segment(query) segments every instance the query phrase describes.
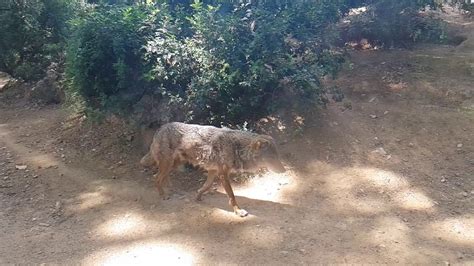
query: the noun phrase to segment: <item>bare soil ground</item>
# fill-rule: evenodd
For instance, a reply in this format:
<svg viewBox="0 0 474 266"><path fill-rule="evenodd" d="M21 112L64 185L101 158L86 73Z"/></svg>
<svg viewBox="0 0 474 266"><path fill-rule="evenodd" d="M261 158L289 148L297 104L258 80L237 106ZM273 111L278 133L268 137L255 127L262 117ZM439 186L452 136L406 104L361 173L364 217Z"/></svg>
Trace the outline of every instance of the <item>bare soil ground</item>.
<svg viewBox="0 0 474 266"><path fill-rule="evenodd" d="M71 118L59 106L39 107L18 100L8 103L0 98L0 264L173 264L261 264L372 263L434 264L457 263L474 264L474 23L455 17L451 22L469 38L459 46L423 46L413 50L361 51L352 53L353 68L344 72L334 83L343 88L346 98L343 103L334 103L304 120L304 130L296 134L278 134L281 152L289 171L280 175L268 173L234 185L238 202L251 213L243 220L232 213L223 190L219 186L201 202L194 202L195 191L203 181L204 175L185 169L173 177L172 199L163 202L156 192L152 175L137 165L144 152L142 136L116 119L110 119L99 127Z"/></svg>

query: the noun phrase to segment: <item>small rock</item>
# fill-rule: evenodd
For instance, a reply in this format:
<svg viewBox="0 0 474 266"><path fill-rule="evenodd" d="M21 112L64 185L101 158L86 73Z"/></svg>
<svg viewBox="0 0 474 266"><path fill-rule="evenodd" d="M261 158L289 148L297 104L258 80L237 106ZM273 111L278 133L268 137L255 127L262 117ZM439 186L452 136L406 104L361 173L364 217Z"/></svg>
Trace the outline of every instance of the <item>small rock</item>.
<svg viewBox="0 0 474 266"><path fill-rule="evenodd" d="M375 119L377 118L377 115L372 114L371 116L370 114L370 118Z"/></svg>
<svg viewBox="0 0 474 266"><path fill-rule="evenodd" d="M443 183L445 183L447 181L443 176L443 179L442 177L440 181Z"/></svg>
<svg viewBox="0 0 474 266"><path fill-rule="evenodd" d="M6 180L10 177L6 176L2 178L4 179L2 180Z"/></svg>
<svg viewBox="0 0 474 266"><path fill-rule="evenodd" d="M462 142L461 144L460 142L458 145L457 143L457 148L462 148L463 146Z"/></svg>
<svg viewBox="0 0 474 266"><path fill-rule="evenodd" d="M386 111L385 110L384 115L387 115L389 112L390 111Z"/></svg>
<svg viewBox="0 0 474 266"><path fill-rule="evenodd" d="M61 154L61 158L65 158L65 154Z"/></svg>
<svg viewBox="0 0 474 266"><path fill-rule="evenodd" d="M407 145L410 147L414 147L414 143L411 143L411 142Z"/></svg>
<svg viewBox="0 0 474 266"><path fill-rule="evenodd" d="M462 192L462 194L464 197L468 197L469 196L468 192L464 192L466 191Z"/></svg>
<svg viewBox="0 0 474 266"><path fill-rule="evenodd" d="M27 165L15 165L15 169L19 170L23 170L27 169Z"/></svg>
<svg viewBox="0 0 474 266"><path fill-rule="evenodd" d="M474 191L473 189L470 193L473 195L474 195Z"/></svg>
<svg viewBox="0 0 474 266"><path fill-rule="evenodd" d="M45 227L49 227L51 225L47 223L39 223L38 225Z"/></svg>
<svg viewBox="0 0 474 266"><path fill-rule="evenodd" d="M380 147L376 149L372 152L377 153L384 156L388 155L388 153L381 147Z"/></svg>
<svg viewBox="0 0 474 266"><path fill-rule="evenodd" d="M376 97L372 97L369 101L369 103L371 103L375 101L376 99Z"/></svg>

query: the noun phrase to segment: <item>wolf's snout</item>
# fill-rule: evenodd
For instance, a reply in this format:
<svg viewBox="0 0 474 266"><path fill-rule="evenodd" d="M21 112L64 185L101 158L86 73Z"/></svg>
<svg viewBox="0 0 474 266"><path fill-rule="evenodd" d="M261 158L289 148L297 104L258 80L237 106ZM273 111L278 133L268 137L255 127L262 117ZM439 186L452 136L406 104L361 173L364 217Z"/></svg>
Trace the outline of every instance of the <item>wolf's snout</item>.
<svg viewBox="0 0 474 266"><path fill-rule="evenodd" d="M276 173L282 173L286 172L286 170L282 163L279 161L274 162L270 163L269 168L272 171Z"/></svg>

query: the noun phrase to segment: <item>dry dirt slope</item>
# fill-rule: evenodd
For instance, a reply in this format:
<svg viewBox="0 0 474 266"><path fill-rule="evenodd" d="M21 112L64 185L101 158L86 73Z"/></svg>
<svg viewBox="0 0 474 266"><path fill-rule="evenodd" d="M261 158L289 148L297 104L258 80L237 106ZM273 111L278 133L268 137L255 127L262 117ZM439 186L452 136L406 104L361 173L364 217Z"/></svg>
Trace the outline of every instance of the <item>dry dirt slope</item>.
<svg viewBox="0 0 474 266"><path fill-rule="evenodd" d="M471 37L459 47L426 47L408 51L379 51L355 52L353 56L354 70L346 72L335 82L346 91L346 103L330 105L328 109L306 120L304 134L282 140L280 148L290 171L282 175L267 174L235 187L239 202L252 214L243 220L232 214L220 189L200 203L193 202L194 191L199 185L200 174L191 171L175 175L172 199L164 202L159 199L149 173L143 172L136 164L139 158L133 133L118 134L118 125L105 124L99 131L86 125L70 129L60 108L53 107L32 109L26 103L0 104L0 264L74 263L83 264L177 263L182 264L291 264L336 263L415 263L432 264L457 263L474 264L474 112L472 108L474 76L473 25L467 22L460 26Z"/></svg>

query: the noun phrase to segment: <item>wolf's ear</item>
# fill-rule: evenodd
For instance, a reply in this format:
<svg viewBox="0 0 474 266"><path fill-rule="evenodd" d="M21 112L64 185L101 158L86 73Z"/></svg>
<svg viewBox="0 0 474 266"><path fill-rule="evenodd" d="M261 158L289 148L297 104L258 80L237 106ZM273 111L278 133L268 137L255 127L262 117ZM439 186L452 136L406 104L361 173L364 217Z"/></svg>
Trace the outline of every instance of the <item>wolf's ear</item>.
<svg viewBox="0 0 474 266"><path fill-rule="evenodd" d="M251 145L252 150L254 150L255 151L260 149L262 145L262 141L261 140L258 140L254 141Z"/></svg>
<svg viewBox="0 0 474 266"><path fill-rule="evenodd" d="M259 140L255 140L251 145L252 149L256 151L261 149L268 144L268 141L267 140L257 139Z"/></svg>

